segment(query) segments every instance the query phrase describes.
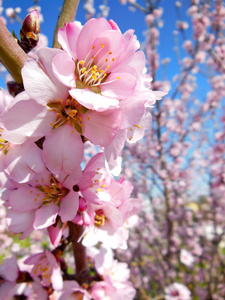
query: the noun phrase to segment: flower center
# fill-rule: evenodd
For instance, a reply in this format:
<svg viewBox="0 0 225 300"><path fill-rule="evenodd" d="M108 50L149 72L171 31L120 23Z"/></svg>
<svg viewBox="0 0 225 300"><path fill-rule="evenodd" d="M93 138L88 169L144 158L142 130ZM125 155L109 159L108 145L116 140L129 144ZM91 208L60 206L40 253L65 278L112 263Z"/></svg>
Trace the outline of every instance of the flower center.
<svg viewBox="0 0 225 300"><path fill-rule="evenodd" d="M10 146L9 142L2 138L2 136L0 133L0 151L4 152L2 153L6 155L9 149L9 144ZM0 132L2 132L2 129L0 129Z"/></svg>
<svg viewBox="0 0 225 300"><path fill-rule="evenodd" d="M105 224L106 221L107 223L107 218L105 217L104 212L104 211L100 209L96 211L95 214L95 219L94 217L95 222L95 226L100 227L100 226L104 226Z"/></svg>
<svg viewBox="0 0 225 300"><path fill-rule="evenodd" d="M68 99L64 101L60 100L57 102L52 102L47 105L50 109L50 111L54 111L55 112L57 116L55 122L50 124L53 128L57 128L66 124L68 124L72 126L81 134L82 134L82 125L83 127L82 120L82 115L87 112L87 109L79 104L76 100L72 98L68 98Z"/></svg>
<svg viewBox="0 0 225 300"><path fill-rule="evenodd" d="M104 44L101 44L99 50L95 51L95 46L91 46L93 47L91 49L84 60L76 61L76 65L75 72L78 78L76 81L76 87L81 89L86 87L86 86L90 88L93 92L97 93L101 92L100 88L96 89L100 84L102 85L106 80L109 74L110 74L109 70L112 64L115 60L115 58L110 58L111 54L112 56L112 51L108 52L108 58L104 55L102 59L100 57L100 52L105 48ZM111 82L121 78L118 77L117 78L111 81L110 82ZM94 50L95 54L92 54Z"/></svg>
<svg viewBox="0 0 225 300"><path fill-rule="evenodd" d="M46 280L41 284L46 285L46 283L50 284L51 282L52 269L50 265L47 263L46 259L42 259L39 264L38 263L34 270L34 274L38 276L39 275L41 274L42 278Z"/></svg>
<svg viewBox="0 0 225 300"><path fill-rule="evenodd" d="M36 187L38 189L42 192L46 194L45 195L42 199L43 204L48 204L51 202L59 206L61 201L61 198L67 195L69 191L67 188L62 187L62 185L52 176L51 175L50 185L48 186L44 185Z"/></svg>

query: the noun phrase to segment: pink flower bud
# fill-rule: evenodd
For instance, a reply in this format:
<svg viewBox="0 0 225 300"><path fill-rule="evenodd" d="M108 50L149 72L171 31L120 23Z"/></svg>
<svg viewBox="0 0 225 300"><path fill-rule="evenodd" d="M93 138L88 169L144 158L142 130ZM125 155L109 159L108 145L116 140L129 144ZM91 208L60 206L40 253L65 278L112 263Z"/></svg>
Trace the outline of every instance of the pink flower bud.
<svg viewBox="0 0 225 300"><path fill-rule="evenodd" d="M37 10L34 10L26 16L23 22L22 29L23 34L25 35L29 35L33 33L34 34L39 34L40 32L40 25L39 14Z"/></svg>

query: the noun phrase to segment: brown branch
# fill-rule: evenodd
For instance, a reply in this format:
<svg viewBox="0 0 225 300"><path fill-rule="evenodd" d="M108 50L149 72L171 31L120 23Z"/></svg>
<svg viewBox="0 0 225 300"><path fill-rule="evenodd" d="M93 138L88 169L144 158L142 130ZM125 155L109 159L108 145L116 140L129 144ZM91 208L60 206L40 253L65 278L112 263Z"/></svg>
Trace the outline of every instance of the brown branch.
<svg viewBox="0 0 225 300"><path fill-rule="evenodd" d="M86 249L82 244L81 242L78 242L78 240L82 234L84 229L83 230L83 226L80 226L75 224L71 222L68 222L70 235L70 239L72 243L73 252L75 260L76 270L76 274L75 278L80 284L85 283L89 283L90 275L86 254Z"/></svg>
<svg viewBox="0 0 225 300"><path fill-rule="evenodd" d="M18 84L22 84L23 80L22 82L21 70L25 61L26 61L27 57L26 53L22 50L8 30L0 18L0 60L10 73Z"/></svg>
<svg viewBox="0 0 225 300"><path fill-rule="evenodd" d="M78 8L79 0L64 0L63 6L56 25L54 33L53 44L52 48L61 48L61 46L58 41L58 30L61 28L63 28L65 23L71 22L75 20L76 13Z"/></svg>

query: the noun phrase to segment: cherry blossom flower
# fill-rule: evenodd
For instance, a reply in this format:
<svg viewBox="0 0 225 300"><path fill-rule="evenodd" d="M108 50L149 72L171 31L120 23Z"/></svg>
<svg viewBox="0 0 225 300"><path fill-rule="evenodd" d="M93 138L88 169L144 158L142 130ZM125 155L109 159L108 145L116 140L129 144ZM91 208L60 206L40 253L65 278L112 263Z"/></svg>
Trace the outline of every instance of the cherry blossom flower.
<svg viewBox="0 0 225 300"><path fill-rule="evenodd" d="M6 299L6 298L10 292L14 287L16 283L16 280L19 274L19 269L17 263L17 259L14 253L12 256L4 259L4 260L0 266L0 300L2 300Z"/></svg>
<svg viewBox="0 0 225 300"><path fill-rule="evenodd" d="M188 251L185 249L181 249L180 258L181 263L182 263L187 266L190 267L192 266L195 261L195 259L193 255Z"/></svg>
<svg viewBox="0 0 225 300"><path fill-rule="evenodd" d="M86 228L82 236L83 238L82 243L86 246L91 246L100 241L103 243L107 244L114 249L118 247L126 248L126 242L128 235L129 219L136 214L139 213L142 208L142 201L139 199L129 198L133 188L131 184L123 180L116 182L107 171L104 164L104 157L103 153L99 153L92 158L86 167L84 171L87 175L91 174L88 181L86 180L86 176L83 176L78 184L78 186L87 204L87 212L90 218L90 224ZM76 222L77 218L73 220Z"/></svg>
<svg viewBox="0 0 225 300"><path fill-rule="evenodd" d="M30 274L33 277L41 276L42 280L42 284L45 286L49 286L51 283L55 290L61 290L63 286L63 281L60 269L60 265L57 261L55 257L50 251L46 250L42 253L38 253L26 259L24 263L29 265L33 265L33 267Z"/></svg>
<svg viewBox="0 0 225 300"><path fill-rule="evenodd" d="M11 231L16 233L23 232L22 238L26 237L34 229L43 229L51 226L57 222L57 217L60 218L62 223L66 222L73 219L77 213L78 208L79 206L78 193L73 190L73 186L78 182L81 175L81 169L77 169L74 174L68 175L62 172L57 176L53 176L53 174L46 170L46 171L36 176L25 184L22 184L16 189L11 192L8 197L8 204L11 208L7 214L8 225ZM57 234L52 229L50 233L55 245L59 242L59 238L57 238Z"/></svg>
<svg viewBox="0 0 225 300"><path fill-rule="evenodd" d="M78 102L89 109L101 111L118 106L120 99L124 99L132 95L137 83L137 79L142 75L145 63L145 59L142 51L135 52L139 46L133 31L129 29L123 36L116 23L111 20L109 22L103 18L89 20L82 28L79 22L70 23L60 30L58 38L59 41L66 52L56 56L53 61L53 69L58 79L71 88L70 93ZM68 68L62 68L62 61Z"/></svg>
<svg viewBox="0 0 225 300"><path fill-rule="evenodd" d="M102 277L104 281L100 281L93 285L91 292L92 297L97 300L104 299L104 297L111 299L133 299L135 295L135 290L132 286L131 282L129 280L130 276L130 272L126 263L121 263L113 259L113 253L111 249L106 247L101 246L100 251L94 257L94 262L96 270Z"/></svg>
<svg viewBox="0 0 225 300"><path fill-rule="evenodd" d="M165 300L191 300L191 293L189 289L184 285L176 282L172 284L165 288Z"/></svg>
<svg viewBox="0 0 225 300"><path fill-rule="evenodd" d="M97 112L89 110L81 105L68 94L68 88L62 85L55 77L49 64L54 56L62 52L61 50L44 48L38 51L39 63L37 64L34 60L30 59L26 62L22 71L24 82L25 92L18 95L10 109L3 114L2 119L4 130L2 134L4 139L16 144L20 144L26 141L27 139L35 141L45 136L45 140L43 146L43 156L48 168L54 173L61 171L68 173L72 173L82 161L84 148L81 136L82 135L93 143L102 147L108 145L115 136L117 128L120 122L120 113L118 109L112 110L105 112ZM23 110L23 114L19 113Z"/></svg>
<svg viewBox="0 0 225 300"><path fill-rule="evenodd" d="M63 284L63 288L61 292L61 295L58 300L68 300L73 298L75 299L90 300L92 299L90 294L84 289L80 287L78 283L75 281L64 281Z"/></svg>

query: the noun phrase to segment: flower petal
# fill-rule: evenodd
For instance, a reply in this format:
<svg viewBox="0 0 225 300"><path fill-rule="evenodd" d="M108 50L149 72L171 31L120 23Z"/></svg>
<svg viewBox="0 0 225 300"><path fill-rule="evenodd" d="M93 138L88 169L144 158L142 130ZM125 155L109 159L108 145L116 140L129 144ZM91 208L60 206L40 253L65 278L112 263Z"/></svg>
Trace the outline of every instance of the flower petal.
<svg viewBox="0 0 225 300"><path fill-rule="evenodd" d="M9 209L6 216L6 221L10 231L14 233L22 233L23 231L23 234L21 238L22 239L28 236L33 230L33 223L34 219L35 211L20 212L16 210L12 209Z"/></svg>
<svg viewBox="0 0 225 300"><path fill-rule="evenodd" d="M92 143L96 145L105 147L106 146L112 141L116 134L117 128L119 124L119 111L117 110L112 110L114 111L110 111L107 113L101 113L93 111L87 112L84 117L83 120L83 133L85 137L89 139Z"/></svg>
<svg viewBox="0 0 225 300"><path fill-rule="evenodd" d="M55 117L54 112L51 112L42 105L38 104L35 100L31 99L27 100L22 100L15 103L9 110L5 112L2 118L3 126L4 129L2 135L4 139L15 144L21 144L27 139L35 141L44 136L51 128L50 123L54 121Z"/></svg>
<svg viewBox="0 0 225 300"><path fill-rule="evenodd" d="M136 80L134 76L128 73L111 73L103 84L100 85L101 91L103 96L111 98L121 99L125 99L133 93L136 86Z"/></svg>
<svg viewBox="0 0 225 300"><path fill-rule="evenodd" d="M52 66L54 73L58 80L64 84L65 85L70 87L74 87L76 86L75 79L75 73L74 75L75 68L75 64L74 62L67 53L61 53L59 54L53 58L52 62Z"/></svg>
<svg viewBox="0 0 225 300"><path fill-rule="evenodd" d="M80 167L80 163L82 162L84 150L84 146L80 136L70 125L65 125L56 129L53 129L51 133L47 135L43 147L43 151L44 159L48 168L49 168L51 172L56 173L63 171L68 174L70 174Z"/></svg>
<svg viewBox="0 0 225 300"><path fill-rule="evenodd" d="M86 23L83 27L79 35L77 42L77 52L78 60L84 60L89 52L91 50L95 40L99 35L101 33L105 31L106 30L111 30L111 27L107 20L103 18L95 19L93 18L86 22Z"/></svg>
<svg viewBox="0 0 225 300"><path fill-rule="evenodd" d="M63 222L71 221L75 216L77 213L79 206L79 197L78 193L71 191L62 199L60 207L59 214Z"/></svg>
<svg viewBox="0 0 225 300"><path fill-rule="evenodd" d="M35 229L43 229L48 227L55 223L58 213L59 209L57 205L53 203L51 203L47 205L44 205L39 209L36 211L33 225Z"/></svg>
<svg viewBox="0 0 225 300"><path fill-rule="evenodd" d="M59 226L58 223L55 227L54 225L49 227L49 235L51 242L54 247L57 247L61 239L63 231Z"/></svg>
<svg viewBox="0 0 225 300"><path fill-rule="evenodd" d="M77 43L77 39L79 35L82 28L82 27L81 23L76 21L77 22L71 22L67 24L64 25L64 28L60 28L58 32L58 41L61 45L64 50L72 57L75 59L77 58L76 47Z"/></svg>
<svg viewBox="0 0 225 300"><path fill-rule="evenodd" d="M36 209L41 205L44 194L40 192L40 194L35 188L29 187L22 187L18 189L11 192L9 196L9 203L12 208L17 210L20 211L30 211Z"/></svg>
<svg viewBox="0 0 225 300"><path fill-rule="evenodd" d="M34 99L40 104L45 105L50 102L55 101L59 99L66 99L68 92L68 88L59 82L53 74L51 78L48 75L33 59L28 59L25 63L22 69L22 75L25 89L29 96Z"/></svg>
<svg viewBox="0 0 225 300"><path fill-rule="evenodd" d="M111 108L115 108L119 104L119 100L117 99L111 99L100 94L95 93L90 90L89 88L84 88L86 89L72 89L69 91L70 95L74 98L82 105L91 110L95 110L100 112Z"/></svg>
<svg viewBox="0 0 225 300"><path fill-rule="evenodd" d="M42 151L33 143L27 142L21 145L15 145L11 147L5 158L4 162L5 170L11 177L14 181L21 183L25 182L33 178L34 174L43 172L45 169L45 165L42 159Z"/></svg>

